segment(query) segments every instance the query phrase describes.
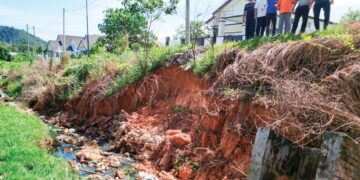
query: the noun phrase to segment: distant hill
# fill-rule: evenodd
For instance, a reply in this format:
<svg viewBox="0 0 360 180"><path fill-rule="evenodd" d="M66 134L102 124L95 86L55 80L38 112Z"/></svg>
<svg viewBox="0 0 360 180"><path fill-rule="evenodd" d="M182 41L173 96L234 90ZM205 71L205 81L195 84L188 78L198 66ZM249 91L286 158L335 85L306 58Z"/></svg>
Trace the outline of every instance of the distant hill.
<svg viewBox="0 0 360 180"><path fill-rule="evenodd" d="M0 42L10 43L10 42L14 45L19 45L26 44L27 42L27 32L23 30L16 29L12 27L2 26L0 26ZM35 39L37 45L40 45L45 46L46 44L47 43L43 40L39 38L34 36L30 33L29 39L31 44L34 42Z"/></svg>

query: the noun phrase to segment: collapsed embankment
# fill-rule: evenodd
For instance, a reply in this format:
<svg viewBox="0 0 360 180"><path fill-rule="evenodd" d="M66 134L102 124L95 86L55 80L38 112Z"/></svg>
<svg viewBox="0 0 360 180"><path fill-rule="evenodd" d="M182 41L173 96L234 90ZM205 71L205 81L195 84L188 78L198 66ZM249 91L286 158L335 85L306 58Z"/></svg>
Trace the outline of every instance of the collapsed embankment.
<svg viewBox="0 0 360 180"><path fill-rule="evenodd" d="M180 65L173 64L156 71L139 82L128 86L108 98L102 95L111 82L111 78L107 78L88 84L83 91L65 105L65 109L58 117L58 121L67 126L76 128L88 134L111 140L112 147L114 151L132 154L141 163L139 167L155 173L163 179L174 177L182 179L227 179L245 178L257 127L271 127L295 142L314 146L318 145L320 135L325 131L342 131L356 140L360 139L360 95L359 91L360 63L360 33L352 26L359 27L359 23L349 27L353 37L351 45L339 38L323 38L306 41L279 43L265 45L252 52L247 53L237 49L224 50L211 72L201 77L182 69Z"/></svg>
<svg viewBox="0 0 360 180"><path fill-rule="evenodd" d="M204 79L195 75L190 71L184 71L180 66L175 65L160 69L140 82L124 88L113 96L99 99L96 95L101 87L97 87L102 83L90 84L82 93L66 105L67 111L59 117L60 121L70 127L76 127L88 133L113 140L114 149L123 153L128 152L135 155L141 162L150 165L146 168L154 168L159 171L169 171L174 170L173 175L186 179L194 178L201 179L208 177L218 179L226 176L230 178L240 178L245 176L251 155L251 148L257 126L261 126L262 122L254 122L255 116L271 117L270 113L264 108L255 106L248 102L225 100L213 95L210 89L210 83Z"/></svg>

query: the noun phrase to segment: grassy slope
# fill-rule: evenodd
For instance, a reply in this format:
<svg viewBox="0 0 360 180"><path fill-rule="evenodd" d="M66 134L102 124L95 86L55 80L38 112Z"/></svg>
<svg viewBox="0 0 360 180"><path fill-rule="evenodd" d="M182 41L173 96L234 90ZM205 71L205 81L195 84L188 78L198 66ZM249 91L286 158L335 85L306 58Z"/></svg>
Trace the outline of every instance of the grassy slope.
<svg viewBox="0 0 360 180"><path fill-rule="evenodd" d="M7 179L74 179L74 177L69 170L66 162L49 154L46 149L40 147L41 142L48 138L49 138L48 132L46 126L37 117L18 112L13 108L0 105L0 179L4 177Z"/></svg>

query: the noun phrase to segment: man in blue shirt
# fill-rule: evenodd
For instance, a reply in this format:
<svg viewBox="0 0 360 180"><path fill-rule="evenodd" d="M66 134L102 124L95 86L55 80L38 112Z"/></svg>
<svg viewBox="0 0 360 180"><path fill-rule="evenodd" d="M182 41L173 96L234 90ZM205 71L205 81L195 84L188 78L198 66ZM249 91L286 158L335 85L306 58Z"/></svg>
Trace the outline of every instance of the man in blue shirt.
<svg viewBox="0 0 360 180"><path fill-rule="evenodd" d="M320 12L322 8L324 11L324 29L326 29L328 25L330 20L330 16L331 6L334 2L334 0L315 0L315 3L313 11L314 11L314 22L316 30L319 30L320 28Z"/></svg>
<svg viewBox="0 0 360 180"><path fill-rule="evenodd" d="M267 26L266 29L266 33L268 37L270 33L270 25L272 25L272 36L275 36L276 31L277 15L277 9L276 4L277 6L277 0L267 0L267 7L266 22Z"/></svg>
<svg viewBox="0 0 360 180"><path fill-rule="evenodd" d="M245 22L246 26L246 30L245 31L246 39L250 39L254 37L255 31L256 22L254 12L255 4L255 0L249 0L249 3L246 4L244 9L243 22Z"/></svg>

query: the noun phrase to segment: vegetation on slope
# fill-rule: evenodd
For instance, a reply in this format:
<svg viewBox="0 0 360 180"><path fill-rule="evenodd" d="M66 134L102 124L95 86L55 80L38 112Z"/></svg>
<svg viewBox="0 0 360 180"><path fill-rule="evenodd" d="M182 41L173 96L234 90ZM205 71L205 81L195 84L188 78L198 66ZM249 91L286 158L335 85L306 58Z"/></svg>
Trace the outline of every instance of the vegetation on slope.
<svg viewBox="0 0 360 180"><path fill-rule="evenodd" d="M11 50L14 51L18 52L18 51L22 52L27 50L27 41L28 33L23 30L16 29L12 27L2 26L0 26L0 42L4 42L8 44L12 44L14 48L14 49ZM40 46L45 46L46 44L47 43L43 40L30 34L29 35L29 41L33 43L34 41Z"/></svg>
<svg viewBox="0 0 360 180"><path fill-rule="evenodd" d="M189 48L185 46L186 47L170 48L153 48L148 52L144 52L139 55L135 63L126 68L118 77L117 75L115 82L109 88L105 94L109 96L113 94L121 89L127 85L131 84L140 80L145 76L150 74L165 64L166 60L170 59L173 54L177 53L182 52Z"/></svg>
<svg viewBox="0 0 360 180"><path fill-rule="evenodd" d="M41 120L33 116L18 112L14 108L0 105L0 174L0 179L4 178L7 179L74 179L75 177L67 167L67 163L49 154L46 148L46 142L49 141L50 136L46 127L41 121Z"/></svg>

